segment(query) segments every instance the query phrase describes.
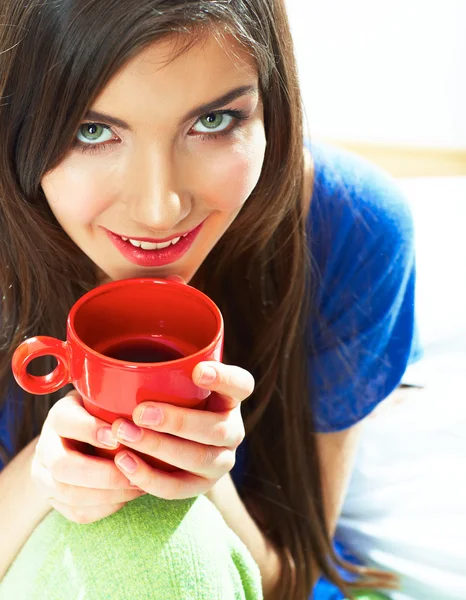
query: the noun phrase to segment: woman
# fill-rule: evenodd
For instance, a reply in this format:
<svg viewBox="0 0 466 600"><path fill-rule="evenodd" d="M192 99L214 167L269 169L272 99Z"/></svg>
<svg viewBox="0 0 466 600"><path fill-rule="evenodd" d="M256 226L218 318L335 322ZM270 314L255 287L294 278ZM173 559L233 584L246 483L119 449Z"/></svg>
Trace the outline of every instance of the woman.
<svg viewBox="0 0 466 600"><path fill-rule="evenodd" d="M34 529L48 511L58 531L69 526L55 516L61 513L85 542L99 524L117 529L120 516L132 514L133 544L126 552L139 557L137 508L158 498L170 501L206 495L260 568L264 598L307 598L320 574L348 592L330 544L356 451L360 421L398 385L412 348L414 274L410 217L396 189L384 175L352 157L317 145L303 149L302 115L292 45L283 2L266 0L220 2L144 0L130 7L121 0L17 3L5 1L1 48L1 243L3 424L3 444L10 463L1 475L1 530L7 532L9 552L2 558L4 571L27 540L10 573L17 583L22 558L40 534ZM192 372L195 383L220 393L223 401L200 413L154 403L139 407L133 423L118 421L111 427L89 416L74 390L63 398L23 398L11 383L10 356L20 341L33 334L63 335L68 310L81 294L106 280L135 276L180 277L213 297L225 316L225 364L202 363ZM347 566L357 586L393 585L391 575ZM81 444L112 445L125 442L113 463L80 453ZM182 468L177 475L156 472L130 452L133 447ZM173 243L192 230L197 232L185 253L174 261L155 244ZM48 598L55 592L47 560L35 569L49 575ZM152 409L152 421L141 422L142 409ZM245 432L233 477L228 475ZM134 587L121 597L138 597ZM15 517L20 506L21 525Z"/></svg>

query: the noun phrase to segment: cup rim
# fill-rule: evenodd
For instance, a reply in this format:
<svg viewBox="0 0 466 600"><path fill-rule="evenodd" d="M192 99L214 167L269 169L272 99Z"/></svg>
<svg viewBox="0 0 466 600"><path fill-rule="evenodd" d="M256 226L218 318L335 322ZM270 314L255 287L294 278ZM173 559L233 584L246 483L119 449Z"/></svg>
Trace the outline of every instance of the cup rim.
<svg viewBox="0 0 466 600"><path fill-rule="evenodd" d="M86 353L94 356L100 361L117 368L134 370L136 367L138 371L148 369L153 370L156 366L160 367L182 363L183 361L192 360L211 351L218 345L222 338L224 325L223 317L219 308L208 296L196 288L180 282L158 278L128 278L103 284L94 288L79 298L72 307L67 318L67 332L73 342L78 344ZM157 285L167 285L203 301L211 311L216 320L216 332L211 342L195 353L173 360L161 362L146 363L123 361L103 355L84 343L77 333L75 327L75 318L81 308L92 299L113 289L133 285L139 285L153 283Z"/></svg>

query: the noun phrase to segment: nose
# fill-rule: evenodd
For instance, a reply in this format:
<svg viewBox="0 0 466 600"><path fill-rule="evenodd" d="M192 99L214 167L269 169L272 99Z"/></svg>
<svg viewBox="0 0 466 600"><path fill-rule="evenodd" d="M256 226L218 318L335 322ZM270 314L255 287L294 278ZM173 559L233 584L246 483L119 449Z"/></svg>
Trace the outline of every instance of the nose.
<svg viewBox="0 0 466 600"><path fill-rule="evenodd" d="M190 203L188 194L184 193L181 187L181 182L177 181L176 174L179 170L176 166L170 152L152 151L146 151L133 155L126 181L124 195L130 219L141 225L141 229L145 228L161 234L170 232L190 213Z"/></svg>

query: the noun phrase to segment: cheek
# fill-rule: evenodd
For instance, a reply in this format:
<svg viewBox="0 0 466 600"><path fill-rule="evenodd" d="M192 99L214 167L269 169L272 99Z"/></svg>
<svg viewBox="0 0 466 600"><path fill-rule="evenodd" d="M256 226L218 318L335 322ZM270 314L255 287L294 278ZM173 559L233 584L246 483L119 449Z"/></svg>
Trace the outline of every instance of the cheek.
<svg viewBox="0 0 466 600"><path fill-rule="evenodd" d="M259 141L255 144L221 153L216 158L209 170L212 175L205 179L204 188L201 196L212 208L223 211L235 210L241 207L250 195L258 182L262 169L265 150L265 139Z"/></svg>
<svg viewBox="0 0 466 600"><path fill-rule="evenodd" d="M89 223L107 207L110 202L111 193L103 178L93 174L75 167L60 166L42 178L41 185L50 207L55 216L60 223L78 223L82 224Z"/></svg>

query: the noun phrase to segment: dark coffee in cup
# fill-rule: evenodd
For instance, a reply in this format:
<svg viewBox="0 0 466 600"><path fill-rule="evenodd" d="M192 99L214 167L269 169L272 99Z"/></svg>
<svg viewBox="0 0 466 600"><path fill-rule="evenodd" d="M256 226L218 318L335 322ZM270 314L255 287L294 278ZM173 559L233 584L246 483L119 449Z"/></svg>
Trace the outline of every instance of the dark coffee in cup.
<svg viewBox="0 0 466 600"><path fill-rule="evenodd" d="M99 349L100 353L110 358L125 362L146 363L154 363L167 362L177 360L195 353L198 349L193 345L174 338L173 339L156 337L136 337L128 339L115 340L105 347Z"/></svg>

